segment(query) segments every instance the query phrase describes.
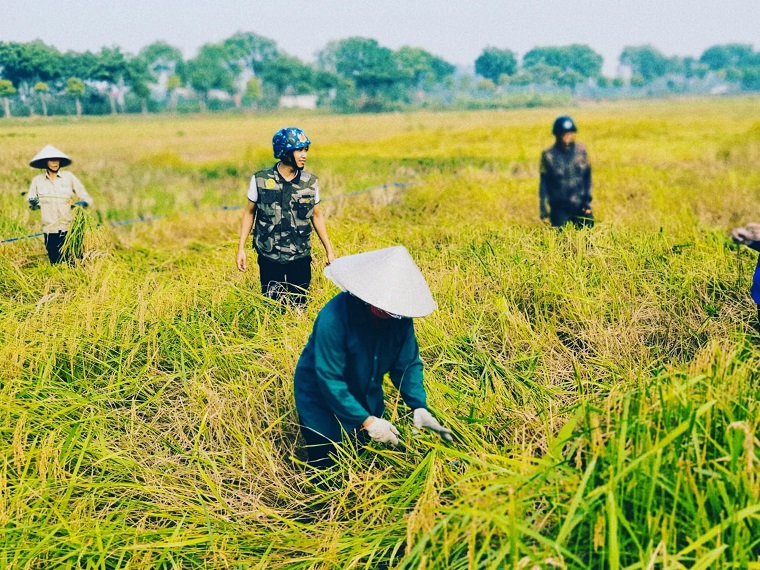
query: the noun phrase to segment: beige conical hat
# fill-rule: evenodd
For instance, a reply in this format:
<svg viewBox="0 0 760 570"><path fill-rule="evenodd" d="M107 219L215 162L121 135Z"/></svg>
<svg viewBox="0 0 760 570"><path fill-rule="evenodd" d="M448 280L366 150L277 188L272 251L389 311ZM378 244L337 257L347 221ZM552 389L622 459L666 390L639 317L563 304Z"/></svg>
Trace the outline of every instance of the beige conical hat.
<svg viewBox="0 0 760 570"><path fill-rule="evenodd" d="M46 145L42 150L41 149L30 162L30 166L34 168L45 169L47 166L47 161L58 159L60 160L60 167L65 167L71 164L72 161L70 157L52 145Z"/></svg>
<svg viewBox="0 0 760 570"><path fill-rule="evenodd" d="M337 258L324 270L324 274L339 287L373 306L393 314L406 317L423 317L435 310L436 305L423 275L404 246L395 246L378 250Z"/></svg>

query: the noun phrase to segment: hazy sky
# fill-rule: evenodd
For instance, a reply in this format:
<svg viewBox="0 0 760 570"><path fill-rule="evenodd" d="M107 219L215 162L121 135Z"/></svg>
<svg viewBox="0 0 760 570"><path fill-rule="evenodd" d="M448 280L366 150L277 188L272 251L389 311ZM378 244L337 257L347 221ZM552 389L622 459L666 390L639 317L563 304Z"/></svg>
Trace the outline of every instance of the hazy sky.
<svg viewBox="0 0 760 570"><path fill-rule="evenodd" d="M605 57L605 72L613 74L623 46L650 43L668 55L699 55L710 45L733 42L750 43L760 49L760 0L361 0L302 0L298 2L247 0L0 0L0 41L28 41L39 39L60 49L81 51L116 45L132 53L160 38L178 47L190 58L201 44L225 39L237 31L252 31L275 40L280 48L308 62L332 39L360 36L375 38L383 45L394 49L404 45L420 46L458 65L471 65L486 45L511 49L521 55L533 47L585 42Z"/></svg>

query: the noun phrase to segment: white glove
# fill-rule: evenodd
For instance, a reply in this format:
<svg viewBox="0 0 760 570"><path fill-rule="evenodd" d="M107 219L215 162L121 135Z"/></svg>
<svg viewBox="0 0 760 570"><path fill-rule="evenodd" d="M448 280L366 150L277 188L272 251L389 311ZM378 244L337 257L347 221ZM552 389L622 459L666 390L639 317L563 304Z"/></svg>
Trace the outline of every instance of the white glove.
<svg viewBox="0 0 760 570"><path fill-rule="evenodd" d="M752 241L752 232L744 228L736 228L731 232L731 236L734 242L742 244L745 244Z"/></svg>
<svg viewBox="0 0 760 570"><path fill-rule="evenodd" d="M395 446L399 444L399 440L398 437L400 434L396 427L388 421L381 418L375 418L365 429L372 440L382 443L389 443Z"/></svg>
<svg viewBox="0 0 760 570"><path fill-rule="evenodd" d="M736 243L743 244L757 251L760 251L760 225L754 223L748 224L747 228L736 228L731 233L732 240Z"/></svg>
<svg viewBox="0 0 760 570"><path fill-rule="evenodd" d="M453 441L452 431L442 426L430 413L426 408L418 408L413 411L413 424L419 429L426 428L439 434L441 438L447 441Z"/></svg>

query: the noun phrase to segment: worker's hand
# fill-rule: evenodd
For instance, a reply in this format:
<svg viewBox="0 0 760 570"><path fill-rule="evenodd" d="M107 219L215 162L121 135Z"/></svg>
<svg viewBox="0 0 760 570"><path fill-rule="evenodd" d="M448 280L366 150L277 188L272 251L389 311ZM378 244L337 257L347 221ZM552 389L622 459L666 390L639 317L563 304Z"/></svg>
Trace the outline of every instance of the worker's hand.
<svg viewBox="0 0 760 570"><path fill-rule="evenodd" d="M547 216L541 216L540 218L541 222L545 224L549 224L550 222L550 218Z"/></svg>
<svg viewBox="0 0 760 570"><path fill-rule="evenodd" d="M28 200L29 206L31 210L36 210L40 208L39 203L39 198L35 197Z"/></svg>
<svg viewBox="0 0 760 570"><path fill-rule="evenodd" d="M452 433L449 429L442 426L432 415L426 408L416 408L413 413L413 424L419 429L425 428L435 432L443 439L446 441L453 441Z"/></svg>
<svg viewBox="0 0 760 570"><path fill-rule="evenodd" d="M332 251L331 251L327 253L327 265L330 265L336 258L336 257Z"/></svg>
<svg viewBox="0 0 760 570"><path fill-rule="evenodd" d="M242 272L246 271L247 267L247 259L246 254L244 250L240 249L237 254L236 262L237 264L237 268Z"/></svg>
<svg viewBox="0 0 760 570"><path fill-rule="evenodd" d="M585 215L591 215L592 213L592 212L591 208L585 208L587 209L583 209L582 212Z"/></svg>
<svg viewBox="0 0 760 570"><path fill-rule="evenodd" d="M71 207L72 209L77 206L84 208L87 208L88 206L87 202L82 200L75 202Z"/></svg>
<svg viewBox="0 0 760 570"><path fill-rule="evenodd" d="M396 427L388 421L381 418L371 417L369 423L365 427L366 430L371 439L380 443L389 443L396 446L400 443L398 437L400 434Z"/></svg>
<svg viewBox="0 0 760 570"><path fill-rule="evenodd" d="M731 237L734 242L741 244L746 244L752 241L753 234L747 229L743 228L735 228L731 233Z"/></svg>

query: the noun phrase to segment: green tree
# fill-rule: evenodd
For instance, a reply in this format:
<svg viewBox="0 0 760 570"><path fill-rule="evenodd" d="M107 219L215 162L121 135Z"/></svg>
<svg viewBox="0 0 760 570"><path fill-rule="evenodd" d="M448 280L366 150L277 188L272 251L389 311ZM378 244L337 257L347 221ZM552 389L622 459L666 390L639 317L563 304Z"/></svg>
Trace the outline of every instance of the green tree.
<svg viewBox="0 0 760 570"><path fill-rule="evenodd" d="M446 78L454 74L455 66L441 58L421 48L406 46L402 46L394 54L397 65L402 75L409 78L410 85L418 89L427 89L441 82Z"/></svg>
<svg viewBox="0 0 760 570"><path fill-rule="evenodd" d="M704 51L700 57L699 61L709 67L709 69L715 71L723 69L734 68L742 69L753 66L754 60L754 52L751 44L725 44L710 47Z"/></svg>
<svg viewBox="0 0 760 570"><path fill-rule="evenodd" d="M169 107L172 111L176 110L178 105L177 96L177 90L182 87L183 84L180 76L176 74L171 74L167 79L166 84L166 88L169 95Z"/></svg>
<svg viewBox="0 0 760 570"><path fill-rule="evenodd" d="M0 79L0 98L2 98L4 103L4 115L7 119L11 117L10 104L10 97L16 94L17 91L13 84L10 80L6 79Z"/></svg>
<svg viewBox="0 0 760 570"><path fill-rule="evenodd" d="M250 101L253 108L255 108L262 97L263 92L261 80L255 77L251 77L246 84L246 89L243 95L244 99Z"/></svg>
<svg viewBox="0 0 760 570"><path fill-rule="evenodd" d="M585 79L583 75L572 69L570 69L560 73L556 81L558 86L564 87L568 87L571 89L573 89Z"/></svg>
<svg viewBox="0 0 760 570"><path fill-rule="evenodd" d="M644 45L642 46L628 46L623 49L620 58L620 63L629 67L633 75L641 77L646 83L658 77L663 76L669 72L671 65L668 59L658 50L650 45Z"/></svg>
<svg viewBox="0 0 760 570"><path fill-rule="evenodd" d="M30 94L33 84L39 81L50 81L59 77L62 70L62 55L55 48L45 45L41 40L27 43L6 42L0 42L0 67L3 77L18 86L22 93Z"/></svg>
<svg viewBox="0 0 760 570"><path fill-rule="evenodd" d="M116 107L117 87L120 83L128 83L131 71L129 62L127 58L120 48L116 47L110 48L105 47L95 56L94 65L90 71L90 75L89 79L106 83L109 87L108 94L112 114L116 114L117 111Z"/></svg>
<svg viewBox="0 0 760 570"><path fill-rule="evenodd" d="M249 70L257 76L262 70L262 65L280 54L275 41L251 32L239 32L222 42L222 46L225 51L230 70L237 76L244 70Z"/></svg>
<svg viewBox="0 0 760 570"><path fill-rule="evenodd" d="M183 56L179 49L163 41L157 41L143 48L139 51L136 59L143 62L149 77L138 74L145 83L158 85L165 88L170 101L168 106L176 108L172 101L173 90L182 85L177 85L172 89L168 88L169 79L174 76L180 76L185 72ZM142 86L137 88L142 91Z"/></svg>
<svg viewBox="0 0 760 570"><path fill-rule="evenodd" d="M603 57L587 45L577 44L553 47L537 47L527 52L523 58L523 66L527 71L540 64L558 68L564 73L574 72L583 78L592 78L600 75L603 62Z"/></svg>
<svg viewBox="0 0 760 570"><path fill-rule="evenodd" d="M148 113L148 101L151 93L149 85L153 80L153 76L150 72L147 62L142 57L137 57L130 59L127 63L127 72L125 80L134 95L140 100L143 115Z"/></svg>
<svg viewBox="0 0 760 570"><path fill-rule="evenodd" d="M743 70L741 82L742 89L746 91L760 91L760 65L749 67Z"/></svg>
<svg viewBox="0 0 760 570"><path fill-rule="evenodd" d="M206 44L200 47L198 55L187 63L187 75L189 83L199 95L201 110L205 112L207 108L209 90L218 89L230 93L234 93L234 85L235 75L230 69L227 50L221 44Z"/></svg>
<svg viewBox="0 0 760 570"><path fill-rule="evenodd" d="M516 55L511 50L492 47L486 47L475 61L475 70L477 74L496 83L502 75L513 76L517 71L518 65Z"/></svg>
<svg viewBox="0 0 760 570"><path fill-rule="evenodd" d="M563 74L562 68L548 64L544 62L538 62L527 68L524 70L531 75L532 79L531 83L538 84L546 84L548 83L557 84L561 75Z"/></svg>
<svg viewBox="0 0 760 570"><path fill-rule="evenodd" d="M90 51L82 52L77 52L69 51L64 54L62 58L62 76L79 78L84 81L94 80L94 76L96 72L97 62L97 56Z"/></svg>
<svg viewBox="0 0 760 570"><path fill-rule="evenodd" d="M65 88L66 93L75 98L76 113L77 117L81 117L82 111L81 98L86 91L85 83L80 79L76 77L72 77L67 80Z"/></svg>
<svg viewBox="0 0 760 570"><path fill-rule="evenodd" d="M259 77L263 83L273 86L278 97L289 90L299 94L310 93L314 91L313 81L314 77L314 70L294 56L281 53L261 63Z"/></svg>
<svg viewBox="0 0 760 570"><path fill-rule="evenodd" d="M43 116L48 116L47 105L47 97L50 90L48 84L44 82L37 82L34 86L34 91L39 95L43 112Z"/></svg>
<svg viewBox="0 0 760 570"><path fill-rule="evenodd" d="M390 49L380 46L376 40L362 37L352 37L347 39L332 41L318 54L318 63L323 70L334 72L340 77L353 82L360 94L372 98L383 95L391 99L398 98L398 93L393 88L404 82L404 78Z"/></svg>
<svg viewBox="0 0 760 570"><path fill-rule="evenodd" d="M477 89L484 92L493 93L496 91L496 83L489 78L485 78L480 80L477 84Z"/></svg>
<svg viewBox="0 0 760 570"><path fill-rule="evenodd" d="M182 54L179 49L163 41L157 41L141 49L138 53L137 57L145 63L147 69L156 84L162 75L169 76L178 73L183 63L183 59Z"/></svg>

